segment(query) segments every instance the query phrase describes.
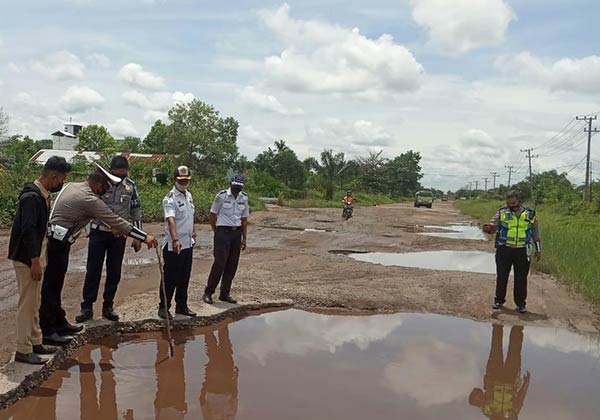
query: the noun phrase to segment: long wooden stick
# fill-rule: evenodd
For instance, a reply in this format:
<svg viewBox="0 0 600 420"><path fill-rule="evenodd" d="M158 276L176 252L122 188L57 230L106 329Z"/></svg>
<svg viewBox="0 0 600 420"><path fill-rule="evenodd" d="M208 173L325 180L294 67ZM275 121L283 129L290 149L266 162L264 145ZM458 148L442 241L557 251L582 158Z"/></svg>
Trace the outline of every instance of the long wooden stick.
<svg viewBox="0 0 600 420"><path fill-rule="evenodd" d="M171 334L169 317L167 297L165 283L164 278L164 274L162 261L162 257L158 246L155 248L158 259L158 263L160 272L160 283L161 290L163 297L166 326L167 335L170 352L170 358L174 356L174 351Z"/></svg>

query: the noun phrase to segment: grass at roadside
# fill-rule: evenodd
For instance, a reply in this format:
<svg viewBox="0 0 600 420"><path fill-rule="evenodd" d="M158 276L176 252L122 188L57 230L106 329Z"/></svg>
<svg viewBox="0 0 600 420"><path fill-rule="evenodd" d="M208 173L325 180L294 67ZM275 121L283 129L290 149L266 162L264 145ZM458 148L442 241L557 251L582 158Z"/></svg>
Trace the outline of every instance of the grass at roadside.
<svg viewBox="0 0 600 420"><path fill-rule="evenodd" d="M555 276L564 283L572 287L584 296L596 304L600 304L600 265L597 260L600 255L600 216L589 214L581 214L570 216L560 214L550 208L540 206L537 210L542 238L543 258L539 264L538 270ZM455 203L459 209L483 223L488 222L502 203L495 201L474 200L470 201L459 201Z"/></svg>

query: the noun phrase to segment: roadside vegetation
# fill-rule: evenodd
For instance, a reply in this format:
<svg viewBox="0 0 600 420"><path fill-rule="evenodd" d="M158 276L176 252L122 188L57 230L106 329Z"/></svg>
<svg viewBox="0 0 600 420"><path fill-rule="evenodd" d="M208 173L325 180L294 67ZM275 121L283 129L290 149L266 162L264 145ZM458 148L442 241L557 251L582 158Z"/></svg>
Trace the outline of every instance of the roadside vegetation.
<svg viewBox="0 0 600 420"><path fill-rule="evenodd" d="M392 158L384 158L383 151L371 152L366 156L348 158L344 152L325 149L317 155L301 160L286 140L279 140L251 160L239 153L237 136L239 124L234 118L221 116L215 108L198 100L177 105L170 110L166 123L158 119L144 139L132 137L116 140L104 126L88 125L78 133L79 143L74 147L78 150L99 151L105 155L100 162L106 168L115 152L161 154L164 158L150 162L140 159L130 159L130 176L136 183L142 200L144 221L148 222L162 220L162 199L172 186L171 174L178 165L187 165L192 170L193 178L189 187L194 197L198 221L205 221L215 194L228 186L228 177L234 173L243 173L247 179L246 190L250 197L250 207L254 212L266 208L261 198L270 198L280 205L294 207L341 207L342 198L349 189L358 200L356 206L370 206L392 203L410 197L423 188L420 182L422 176L419 153L410 150ZM38 150L53 148L49 139L35 140L25 135L7 133L7 115L0 110L0 223L0 227L7 227L11 224L20 190L25 182L33 180L39 173L40 167L29 160ZM82 158L75 159L69 181L83 181L94 166Z"/></svg>
<svg viewBox="0 0 600 420"><path fill-rule="evenodd" d="M595 212L595 207L584 203L579 195L579 209L572 203L550 200L539 204L536 208L539 220L542 239L543 260L534 267L539 271L553 275L565 284L571 287L596 304L600 304L600 265L598 261L600 254L600 218ZM458 200L454 203L459 209L483 223L487 223L503 203L500 199L481 198L472 200ZM529 207L535 207L535 203L529 203Z"/></svg>

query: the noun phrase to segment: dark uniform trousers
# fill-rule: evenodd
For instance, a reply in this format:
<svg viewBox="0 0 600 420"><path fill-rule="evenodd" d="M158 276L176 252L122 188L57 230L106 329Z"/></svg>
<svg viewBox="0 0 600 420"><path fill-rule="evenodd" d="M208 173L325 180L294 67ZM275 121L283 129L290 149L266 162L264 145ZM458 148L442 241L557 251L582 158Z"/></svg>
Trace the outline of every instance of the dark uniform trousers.
<svg viewBox="0 0 600 420"><path fill-rule="evenodd" d="M87 269L83 289L83 302L80 304L82 309L92 309L93 305L96 301L100 285L103 265L106 255L106 281L103 296L103 308L112 308L114 300L121 277L122 262L123 260L127 239L123 237L116 237L110 232L106 232L96 229L92 229L89 235Z"/></svg>
<svg viewBox="0 0 600 420"><path fill-rule="evenodd" d="M231 286L237 270L241 251L241 247L242 231L240 227L235 230L225 227L217 227L214 238L214 260L205 290L206 294L210 295L214 294L219 282L221 282L220 296L226 297L230 295Z"/></svg>
<svg viewBox="0 0 600 420"><path fill-rule="evenodd" d="M513 248L505 246L498 246L496 253L497 280L496 287L495 302L503 304L506 300L507 286L511 268L514 268L514 300L517 306L525 306L527 297L527 279L530 266L530 262L528 257L526 248Z"/></svg>
<svg viewBox="0 0 600 420"><path fill-rule="evenodd" d="M183 309L187 308L188 292L189 281L191 273L193 257L193 248L182 249L178 255L172 251L168 251L168 246L163 247L164 271L164 277L168 308L170 308L173 295L175 294L176 309ZM164 298L161 290L160 297L160 304L159 308L164 308Z"/></svg>
<svg viewBox="0 0 600 420"><path fill-rule="evenodd" d="M70 248L70 244L66 244L54 239L48 239L47 250L47 257L48 261L43 280L41 295L41 302L39 314L40 318L40 326L44 336L52 334L62 327L66 325L66 314L62 306L61 296L65 277L68 268Z"/></svg>

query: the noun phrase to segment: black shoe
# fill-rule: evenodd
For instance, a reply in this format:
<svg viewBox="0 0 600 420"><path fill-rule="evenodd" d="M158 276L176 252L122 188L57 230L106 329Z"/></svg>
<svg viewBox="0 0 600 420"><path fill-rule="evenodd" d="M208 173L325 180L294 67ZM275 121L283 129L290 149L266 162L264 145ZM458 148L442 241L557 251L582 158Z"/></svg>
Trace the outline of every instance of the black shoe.
<svg viewBox="0 0 600 420"><path fill-rule="evenodd" d="M524 314L528 312L525 306L517 306L516 310L518 310L516 311L522 314Z"/></svg>
<svg viewBox="0 0 600 420"><path fill-rule="evenodd" d="M41 358L41 357L34 353L24 354L25 353L16 352L15 355L15 359L14 357L15 362L19 362L28 364L37 365L42 365L46 364L48 360Z"/></svg>
<svg viewBox="0 0 600 420"><path fill-rule="evenodd" d="M107 320L115 322L119 321L119 316L114 310L112 307L107 307L103 308L102 313L103 318L107 319Z"/></svg>
<svg viewBox="0 0 600 420"><path fill-rule="evenodd" d="M219 299L221 301L233 304L237 304L237 300L233 299L232 297L228 295L229 296L220 296Z"/></svg>
<svg viewBox="0 0 600 420"><path fill-rule="evenodd" d="M176 309L176 314L178 314L190 317L195 317L197 314L189 309L190 308L186 307L181 309Z"/></svg>
<svg viewBox="0 0 600 420"><path fill-rule="evenodd" d="M203 301L208 304L213 304L214 302L211 296L211 295L205 293L202 298Z"/></svg>
<svg viewBox="0 0 600 420"><path fill-rule="evenodd" d="M90 309L82 309L79 315L77 315L75 319L77 323L82 323L93 319L93 311Z"/></svg>
<svg viewBox="0 0 600 420"><path fill-rule="evenodd" d="M173 318L170 312L164 310L166 309L162 308L158 310L158 317L162 319L166 319L168 317L169 320L172 320Z"/></svg>
<svg viewBox="0 0 600 420"><path fill-rule="evenodd" d="M63 335L69 335L76 334L82 331L84 327L81 325L73 325L69 323L69 322L65 320L63 326L57 329L58 334Z"/></svg>
<svg viewBox="0 0 600 420"><path fill-rule="evenodd" d="M61 346L65 346L69 344L73 339L72 337L68 336L64 336L59 334L55 332L50 335L44 336L43 338L43 342L44 344Z"/></svg>
<svg viewBox="0 0 600 420"><path fill-rule="evenodd" d="M33 348L33 353L38 354L44 355L48 355L56 353L59 349L59 348L60 347L41 344L39 345L34 345Z"/></svg>
<svg viewBox="0 0 600 420"><path fill-rule="evenodd" d="M503 308L503 304L502 303L494 302L494 304L492 306L493 309L496 310Z"/></svg>

